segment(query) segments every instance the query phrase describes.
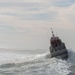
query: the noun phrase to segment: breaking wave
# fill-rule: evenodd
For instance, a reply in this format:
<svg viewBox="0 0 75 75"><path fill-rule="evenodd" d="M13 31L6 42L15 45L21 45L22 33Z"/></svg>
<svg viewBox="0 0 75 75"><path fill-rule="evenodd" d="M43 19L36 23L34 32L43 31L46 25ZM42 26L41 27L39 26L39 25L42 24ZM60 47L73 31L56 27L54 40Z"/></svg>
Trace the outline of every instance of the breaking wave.
<svg viewBox="0 0 75 75"><path fill-rule="evenodd" d="M31 51L27 51L29 53L23 53L26 52L25 50L22 54L20 51L6 50L0 50L0 74L3 75L9 74L16 75L14 74L19 75L67 75L71 73L71 70L69 68L73 66L75 62L74 56L75 58L75 52L71 50L68 50L69 56L68 60L63 60L54 58L50 58L49 54L50 56L49 52L41 53L42 54L36 53L32 54L33 52L31 54Z"/></svg>

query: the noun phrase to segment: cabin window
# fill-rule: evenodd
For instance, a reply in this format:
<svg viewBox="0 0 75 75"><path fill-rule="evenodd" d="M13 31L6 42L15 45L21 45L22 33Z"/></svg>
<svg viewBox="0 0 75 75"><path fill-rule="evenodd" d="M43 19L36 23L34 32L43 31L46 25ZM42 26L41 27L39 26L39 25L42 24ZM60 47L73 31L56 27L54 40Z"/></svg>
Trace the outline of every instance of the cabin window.
<svg viewBox="0 0 75 75"><path fill-rule="evenodd" d="M57 45L57 41L55 40L53 41L51 41L51 45L54 47L58 46Z"/></svg>
<svg viewBox="0 0 75 75"><path fill-rule="evenodd" d="M58 39L57 42L59 46L61 44L61 40Z"/></svg>

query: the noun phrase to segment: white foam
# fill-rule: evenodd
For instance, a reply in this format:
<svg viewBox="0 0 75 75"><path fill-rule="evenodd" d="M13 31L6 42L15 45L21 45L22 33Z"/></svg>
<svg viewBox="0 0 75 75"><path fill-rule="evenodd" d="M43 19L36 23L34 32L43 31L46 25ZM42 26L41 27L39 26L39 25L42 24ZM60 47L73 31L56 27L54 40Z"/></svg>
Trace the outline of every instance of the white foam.
<svg viewBox="0 0 75 75"><path fill-rule="evenodd" d="M2 50L4 51L0 50L0 65L10 63L19 63L31 61L42 57L46 56L46 53L42 54L35 54L37 55L33 54L28 54L24 53L26 54L22 53L16 52L9 50Z"/></svg>
<svg viewBox="0 0 75 75"><path fill-rule="evenodd" d="M24 61L24 63L23 67L22 65L20 69L18 68L20 71L21 68L25 70L28 72L29 72L33 71L31 72L36 71L38 72L38 75L44 75L42 74L47 75L66 75L70 73L71 72L67 69L71 66L68 62L68 61L63 60L54 58L50 59L45 58L48 57L49 54L47 53L32 55L34 54L26 54L22 53L24 54L20 53L22 54L18 53L20 54L14 52L14 53L11 51L12 52L8 51L0 51L0 65L10 63L23 63ZM69 55L69 62L72 57L73 59L73 55L71 58ZM25 65L25 62L31 62L29 63ZM36 75L34 74L32 73L32 75ZM14 68L13 69L14 71Z"/></svg>

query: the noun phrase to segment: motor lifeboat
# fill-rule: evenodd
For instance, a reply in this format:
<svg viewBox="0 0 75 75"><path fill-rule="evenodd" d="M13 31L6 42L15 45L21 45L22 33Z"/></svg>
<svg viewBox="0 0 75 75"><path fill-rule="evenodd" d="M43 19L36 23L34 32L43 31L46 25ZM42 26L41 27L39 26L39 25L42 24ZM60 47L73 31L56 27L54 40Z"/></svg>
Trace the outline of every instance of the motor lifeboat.
<svg viewBox="0 0 75 75"><path fill-rule="evenodd" d="M50 40L50 46L51 44L50 49L50 54L51 58L54 57L58 58L67 59L68 57L68 52L66 48L65 43L61 41L61 39L57 36L55 36L53 30L51 28L52 32L52 36Z"/></svg>

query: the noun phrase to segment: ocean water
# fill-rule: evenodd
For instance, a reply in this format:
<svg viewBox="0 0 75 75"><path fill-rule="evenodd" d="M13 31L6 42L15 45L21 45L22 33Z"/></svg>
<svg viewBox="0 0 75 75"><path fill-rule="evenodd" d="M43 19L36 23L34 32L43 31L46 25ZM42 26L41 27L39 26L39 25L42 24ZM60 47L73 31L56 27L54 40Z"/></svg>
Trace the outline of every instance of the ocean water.
<svg viewBox="0 0 75 75"><path fill-rule="evenodd" d="M74 50L68 50L69 56L68 60L63 60L54 58L50 58L49 53L49 51L47 50L16 50L4 49L0 49L0 75L75 75L75 54Z"/></svg>

